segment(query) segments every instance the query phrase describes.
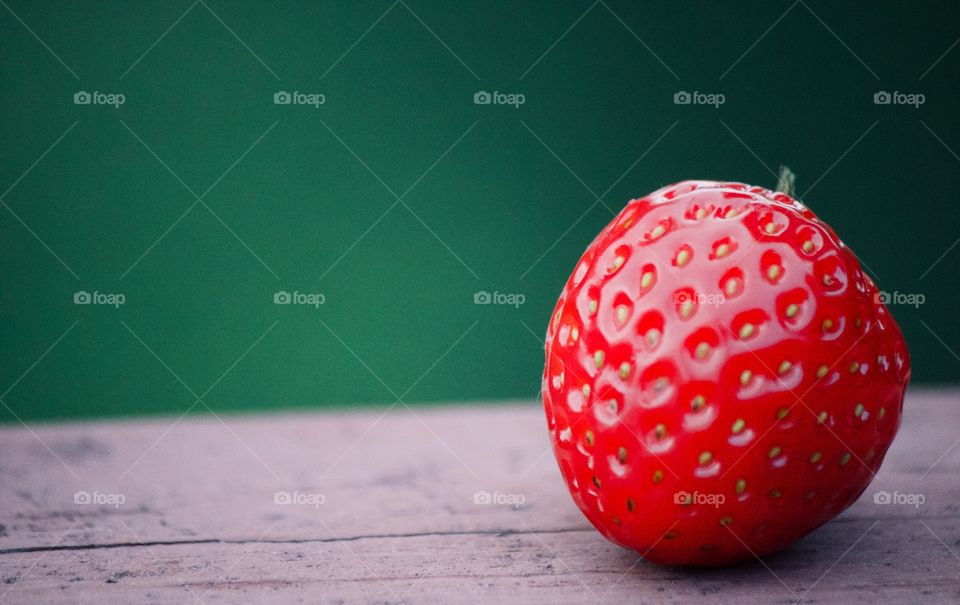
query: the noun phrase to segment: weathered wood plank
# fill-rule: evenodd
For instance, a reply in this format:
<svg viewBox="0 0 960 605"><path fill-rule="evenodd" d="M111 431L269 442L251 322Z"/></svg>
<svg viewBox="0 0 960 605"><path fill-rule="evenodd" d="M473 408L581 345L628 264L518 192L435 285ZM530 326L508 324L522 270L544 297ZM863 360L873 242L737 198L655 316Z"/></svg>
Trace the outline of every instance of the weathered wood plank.
<svg viewBox="0 0 960 605"><path fill-rule="evenodd" d="M65 595L92 600L187 602L196 597L205 602L254 598L315 601L460 602L499 601L533 603L582 602L696 603L705 602L787 603L801 596L812 603L922 602L956 602L960 595L959 563L918 524L877 524L848 555L836 563L846 548L871 527L872 523L832 524L789 551L765 561L784 585L758 562L722 571L681 572L640 563L630 554L611 546L592 530L511 534L470 533L309 543L180 545L74 551L63 557L50 554L37 564L36 556L16 555L4 568L34 568L13 589L7 598L43 602ZM960 523L956 520L931 526L940 534L960 531Z"/></svg>
<svg viewBox="0 0 960 605"><path fill-rule="evenodd" d="M911 391L901 432L871 490L845 514L784 553L757 562L719 571L681 571L656 567L609 543L592 530L570 501L549 450L541 409L533 404L384 410L269 416L190 417L170 428L175 419L0 428L0 602L88 601L149 602L276 600L383 602L515 601L545 603L573 601L687 603L736 599L747 602L913 601L958 602L960 592L960 444L960 390ZM922 506L874 505L871 493L880 489L925 496ZM474 503L480 490L524 499L519 505ZM77 492L91 493L89 505L73 501ZM277 492L291 493L291 503L275 503Z"/></svg>

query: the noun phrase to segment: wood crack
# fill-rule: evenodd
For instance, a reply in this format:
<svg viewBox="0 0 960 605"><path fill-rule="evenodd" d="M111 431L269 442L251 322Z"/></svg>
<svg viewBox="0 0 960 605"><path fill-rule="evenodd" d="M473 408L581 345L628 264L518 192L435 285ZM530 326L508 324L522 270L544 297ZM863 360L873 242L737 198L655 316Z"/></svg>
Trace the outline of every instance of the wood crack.
<svg viewBox="0 0 960 605"><path fill-rule="evenodd" d="M116 542L112 543L17 547L0 549L0 555L55 551L73 551L164 546L215 544L233 545L250 544L302 544L347 542L372 539L414 538L427 537L484 535L500 537L530 534L549 534L593 531L593 528L562 528L558 529L532 530L512 530L506 529L470 531L443 531L400 533L370 534L344 537L328 538L279 539L275 540L263 539L220 539L216 538L133 542Z"/></svg>

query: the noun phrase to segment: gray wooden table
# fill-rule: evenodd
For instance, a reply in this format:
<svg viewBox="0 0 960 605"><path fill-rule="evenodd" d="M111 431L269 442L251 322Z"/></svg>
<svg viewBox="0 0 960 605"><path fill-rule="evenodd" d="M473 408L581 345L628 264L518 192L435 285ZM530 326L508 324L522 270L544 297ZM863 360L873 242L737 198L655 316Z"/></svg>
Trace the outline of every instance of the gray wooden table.
<svg viewBox="0 0 960 605"><path fill-rule="evenodd" d="M129 421L2 427L0 437L0 603L38 602L207 603L247 601L311 602L730 603L925 603L960 602L960 390L911 390L902 430L873 486L843 515L781 554L724 570L692 571L656 567L611 544L590 527L569 499L549 448L542 411L537 403L412 408L243 416L170 418ZM897 494L888 505L873 502L878 489Z"/></svg>

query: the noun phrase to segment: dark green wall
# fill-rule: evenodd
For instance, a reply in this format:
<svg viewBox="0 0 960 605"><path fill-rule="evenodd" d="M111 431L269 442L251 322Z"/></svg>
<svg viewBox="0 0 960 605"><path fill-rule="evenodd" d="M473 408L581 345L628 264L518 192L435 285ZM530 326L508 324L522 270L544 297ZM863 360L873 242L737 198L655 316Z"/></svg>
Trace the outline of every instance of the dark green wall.
<svg viewBox="0 0 960 605"><path fill-rule="evenodd" d="M562 284L585 245L625 201L673 181L691 178L731 179L772 186L778 163L793 167L806 201L845 238L885 290L925 294L925 305L892 307L910 342L916 382L955 381L959 374L960 326L956 320L960 258L958 215L960 55L957 2L666 3L590 2L223 2L6 2L0 20L0 258L0 420L183 412L200 398L214 411L309 406L536 397L542 362L540 336ZM272 103L276 90L322 93L327 101L319 108ZM272 303L276 290L323 293L320 308ZM473 104L477 90L523 93L522 107ZM872 103L879 90L923 93L921 108ZM521 307L472 304L478 290L524 294ZM125 295L121 308L72 303L78 290ZM124 94L122 107L73 104L79 90ZM722 107L673 104L679 90L724 94Z"/></svg>

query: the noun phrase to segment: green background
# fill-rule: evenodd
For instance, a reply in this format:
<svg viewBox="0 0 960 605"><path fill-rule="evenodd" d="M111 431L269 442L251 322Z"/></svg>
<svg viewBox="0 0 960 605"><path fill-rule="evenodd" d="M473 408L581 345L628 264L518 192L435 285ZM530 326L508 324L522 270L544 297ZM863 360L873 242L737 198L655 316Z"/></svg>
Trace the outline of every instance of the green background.
<svg viewBox="0 0 960 605"><path fill-rule="evenodd" d="M960 50L955 48L960 7L956 2L871 3L791 2L395 2L31 2L7 0L0 10L0 313L0 420L29 419L215 411L536 397L543 356L540 339L559 290L586 244L627 200L679 179L698 178L736 180L772 186L780 162L797 172L801 196L855 249L883 290L925 294L925 305L892 307L911 345L915 382L949 382L959 377L960 324L956 321L959 219L958 215ZM321 307L273 304L276 290L324 293ZM879 90L923 93L922 107L873 104ZM278 90L325 94L321 107L273 104ZM725 94L722 107L673 104L679 90ZM124 294L122 307L73 304L78 290ZM124 94L122 107L73 104L79 90ZM522 93L523 106L475 105L478 90ZM475 291L524 294L523 306L474 305Z"/></svg>

